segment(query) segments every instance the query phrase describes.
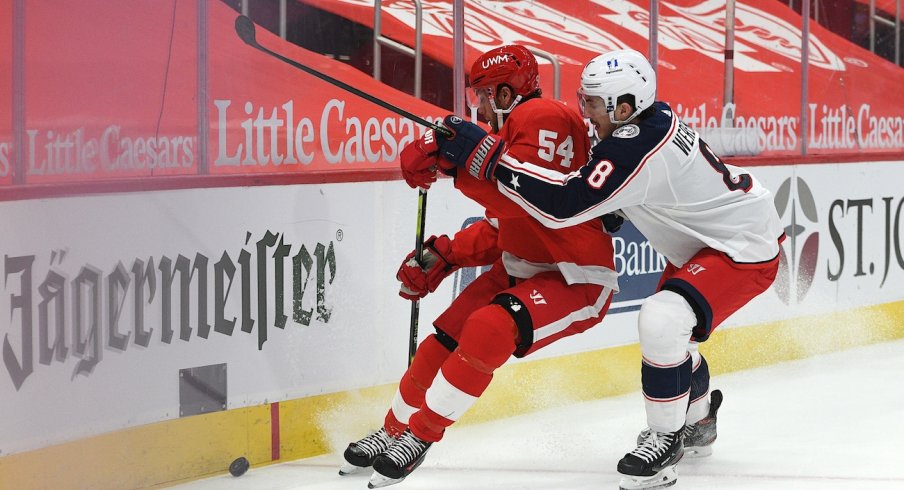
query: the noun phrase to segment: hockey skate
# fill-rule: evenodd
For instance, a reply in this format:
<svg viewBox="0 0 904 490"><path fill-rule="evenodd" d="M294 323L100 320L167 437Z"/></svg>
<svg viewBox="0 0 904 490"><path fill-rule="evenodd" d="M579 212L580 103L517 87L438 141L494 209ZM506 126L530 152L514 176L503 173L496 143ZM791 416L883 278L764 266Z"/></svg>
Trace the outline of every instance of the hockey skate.
<svg viewBox="0 0 904 490"><path fill-rule="evenodd" d="M711 455L713 450L712 446L716 439L717 435L716 427L717 417L717 413L723 400L722 394L720 390L712 390L710 397L710 406L708 415L695 424L691 424L686 426L683 434L685 454L689 457L702 457Z"/></svg>
<svg viewBox="0 0 904 490"><path fill-rule="evenodd" d="M717 417L717 413L723 400L723 396L720 390L713 390L710 395L710 400L709 414L703 419L694 424L686 424L683 434L684 452L686 457L693 458L708 456L712 454L712 445L715 441L717 436L716 425ZM650 429L646 429L638 435L637 444L640 445L645 438L649 437Z"/></svg>
<svg viewBox="0 0 904 490"><path fill-rule="evenodd" d="M339 474L343 476L357 472L364 468L372 466L375 458L381 453L391 446L395 439L386 432L384 428L379 428L381 429L367 436L356 442L350 443L344 453L344 457L345 461L339 470Z"/></svg>
<svg viewBox="0 0 904 490"><path fill-rule="evenodd" d="M683 456L682 433L684 428L674 432L652 432L618 463L617 469L623 476L620 482L620 490L642 490L663 488L673 485L677 482L677 464Z"/></svg>
<svg viewBox="0 0 904 490"><path fill-rule="evenodd" d="M408 428L399 439L373 461L374 472L368 484L370 489L388 486L401 482L422 463L428 450L432 444L417 437Z"/></svg>

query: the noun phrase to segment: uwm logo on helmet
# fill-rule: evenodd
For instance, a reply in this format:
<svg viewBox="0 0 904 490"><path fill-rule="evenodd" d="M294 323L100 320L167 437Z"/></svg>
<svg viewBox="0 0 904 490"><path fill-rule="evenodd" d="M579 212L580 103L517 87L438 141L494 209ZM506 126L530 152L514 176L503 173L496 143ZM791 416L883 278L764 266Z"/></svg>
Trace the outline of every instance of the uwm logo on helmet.
<svg viewBox="0 0 904 490"><path fill-rule="evenodd" d="M495 65L504 63L509 61L509 58L507 54L502 54L485 59L482 64L482 68L485 69Z"/></svg>

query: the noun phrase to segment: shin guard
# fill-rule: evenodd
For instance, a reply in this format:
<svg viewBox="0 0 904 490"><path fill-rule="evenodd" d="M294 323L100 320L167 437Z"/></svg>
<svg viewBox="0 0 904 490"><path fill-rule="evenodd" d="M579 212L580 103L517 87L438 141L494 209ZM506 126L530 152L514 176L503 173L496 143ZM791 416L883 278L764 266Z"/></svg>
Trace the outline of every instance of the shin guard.
<svg viewBox="0 0 904 490"><path fill-rule="evenodd" d="M409 419L423 404L426 391L431 385L441 366L451 354L450 350L440 342L435 334L429 336L419 345L411 365L401 379L390 409L385 418L384 427L391 436L398 437L407 428Z"/></svg>
<svg viewBox="0 0 904 490"><path fill-rule="evenodd" d="M432 385L427 391L424 404L418 412L411 416L410 423L412 432L421 439L432 442L440 440L445 429L461 417L473 404L489 385L495 370L507 361L516 348L517 329L511 316L499 305L489 305L476 311L465 322L457 350L443 364Z"/></svg>
<svg viewBox="0 0 904 490"><path fill-rule="evenodd" d="M642 383L649 428L659 432L673 432L679 430L685 423L689 402L693 361L688 348L692 330L697 322L696 316L684 297L670 291L660 291L647 299L642 306L638 319L638 329L641 351L643 356L642 369Z"/></svg>

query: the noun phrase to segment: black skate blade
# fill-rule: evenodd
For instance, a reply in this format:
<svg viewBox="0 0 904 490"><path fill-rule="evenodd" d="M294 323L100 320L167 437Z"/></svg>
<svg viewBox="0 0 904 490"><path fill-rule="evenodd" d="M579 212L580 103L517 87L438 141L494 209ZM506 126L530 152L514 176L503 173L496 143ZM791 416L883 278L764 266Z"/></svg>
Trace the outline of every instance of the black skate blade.
<svg viewBox="0 0 904 490"><path fill-rule="evenodd" d="M674 464L663 469L655 475L650 477L623 476L619 484L619 490L654 490L669 487L677 483L677 472L676 465Z"/></svg>
<svg viewBox="0 0 904 490"><path fill-rule="evenodd" d="M624 482L620 483L619 490L653 490L667 488L672 486L676 484L678 480L674 480L659 484L654 484L651 486L636 486L626 485Z"/></svg>
<svg viewBox="0 0 904 490"><path fill-rule="evenodd" d="M383 475L376 471L374 471L373 475L372 475L368 484L369 489L381 488L393 485L402 482L405 478L400 478L396 479L387 477Z"/></svg>
<svg viewBox="0 0 904 490"><path fill-rule="evenodd" d="M366 467L361 467L353 465L347 462L345 462L340 468L338 472L339 476L345 476L353 474L359 473Z"/></svg>
<svg viewBox="0 0 904 490"><path fill-rule="evenodd" d="M688 447L684 448L684 456L691 459L708 457L713 453L713 449L711 445L706 446L694 447Z"/></svg>

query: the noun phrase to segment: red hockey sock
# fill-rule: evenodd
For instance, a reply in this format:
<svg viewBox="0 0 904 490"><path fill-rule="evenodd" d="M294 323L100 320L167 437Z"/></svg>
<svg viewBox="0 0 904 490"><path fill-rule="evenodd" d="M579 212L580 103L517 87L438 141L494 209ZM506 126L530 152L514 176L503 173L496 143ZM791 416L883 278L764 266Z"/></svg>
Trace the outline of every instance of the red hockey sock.
<svg viewBox="0 0 904 490"><path fill-rule="evenodd" d="M425 392L428 389L444 361L448 358L451 352L438 341L435 335L431 335L419 344L411 365L400 380L398 392L394 401L384 420L384 427L389 434L398 437L407 427L410 414L423 405ZM403 406L396 406L401 402Z"/></svg>
<svg viewBox="0 0 904 490"><path fill-rule="evenodd" d="M393 413L391 408L387 413L384 420L384 428L388 434L393 437L398 438L405 430L408 426L408 424L401 422L397 419Z"/></svg>
<svg viewBox="0 0 904 490"><path fill-rule="evenodd" d="M425 401L420 410L410 417L410 425L412 432L421 439L434 442L440 440L445 429L457 420L476 400L485 390L491 381L495 370L507 361L516 348L517 329L511 316L498 305L489 305L478 310L469 317L464 325L458 348L443 364L436 380L426 394Z"/></svg>

